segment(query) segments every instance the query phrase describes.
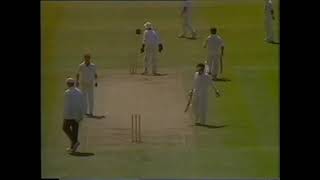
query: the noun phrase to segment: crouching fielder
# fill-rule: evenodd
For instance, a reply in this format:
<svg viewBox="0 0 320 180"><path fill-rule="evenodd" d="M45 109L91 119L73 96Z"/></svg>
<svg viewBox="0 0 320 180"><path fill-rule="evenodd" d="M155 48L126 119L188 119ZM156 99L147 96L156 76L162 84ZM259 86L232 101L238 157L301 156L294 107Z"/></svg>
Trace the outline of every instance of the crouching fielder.
<svg viewBox="0 0 320 180"><path fill-rule="evenodd" d="M145 52L144 63L144 72L142 73L143 75L148 74L148 73L150 66L152 67L152 71L153 75L159 75L159 73L157 71L157 51L161 52L163 50L163 46L157 33L155 30L154 31L150 22L146 22L144 25L145 29L143 36L143 40L141 49L141 53Z"/></svg>
<svg viewBox="0 0 320 180"><path fill-rule="evenodd" d="M190 90L190 93L193 97L193 109L195 116L195 118L196 122L200 121L200 124L206 124L207 120L208 104L208 91L209 87L211 87L215 90L216 96L216 98L220 96L219 92L214 85L212 81L210 76L208 74L204 73L205 68L204 64L201 63L196 66L197 70L194 77L194 86L192 90Z"/></svg>
<svg viewBox="0 0 320 180"><path fill-rule="evenodd" d="M215 79L216 81L219 72L222 73L222 58L224 54L224 42L222 38L218 35L217 34L217 29L215 28L211 28L210 31L211 34L208 37L204 43L204 48L208 48L208 51L207 60L209 68L209 73L207 74L211 74L214 81Z"/></svg>
<svg viewBox="0 0 320 180"><path fill-rule="evenodd" d="M84 98L81 91L77 88L75 86L75 82L72 78L68 78L66 81L68 88L65 92L64 95L64 113L63 130L70 140L71 143L69 148L67 148L67 151L71 153L71 152L75 152L78 147L80 144L78 141L78 136L79 122L83 119L84 111Z"/></svg>

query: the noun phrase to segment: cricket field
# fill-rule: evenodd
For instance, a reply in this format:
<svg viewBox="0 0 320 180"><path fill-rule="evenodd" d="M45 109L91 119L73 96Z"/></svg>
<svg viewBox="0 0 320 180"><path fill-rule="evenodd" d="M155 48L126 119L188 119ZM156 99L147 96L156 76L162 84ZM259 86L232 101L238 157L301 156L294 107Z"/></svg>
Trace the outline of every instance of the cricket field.
<svg viewBox="0 0 320 180"><path fill-rule="evenodd" d="M193 23L199 35L198 40L177 39L181 29L180 20L181 2L175 1L148 2L110 1L41 1L41 95L42 99L41 140L42 177L58 177L73 178L77 177L96 178L237 178L275 178L279 176L279 45L264 43L264 0L194 0ZM92 55L93 62L98 66L99 84L95 91L95 114L107 116L102 119L85 118L80 125L79 139L81 144L79 150L83 156L72 156L64 152L69 142L62 130L63 95L65 88L65 79L69 76L75 77L77 68L82 59L85 49L89 49ZM215 82L222 96L216 99L214 92L210 93L208 125L224 126L220 128L195 127L191 112L183 113L187 100L187 93L191 86L196 64L205 60L207 50L201 47L212 26L216 26L225 43L224 70L222 77L231 80L224 82ZM165 76L155 76L129 75L129 64L138 63L138 72L142 72L143 54L139 53L142 37L134 33L137 28L142 28L145 21L151 21L159 32L164 45L164 50L159 56L159 71ZM140 113L142 126L142 144L131 144L131 113ZM279 40L279 14L278 1L274 1L276 18L274 29ZM84 155L91 152L91 156Z"/></svg>

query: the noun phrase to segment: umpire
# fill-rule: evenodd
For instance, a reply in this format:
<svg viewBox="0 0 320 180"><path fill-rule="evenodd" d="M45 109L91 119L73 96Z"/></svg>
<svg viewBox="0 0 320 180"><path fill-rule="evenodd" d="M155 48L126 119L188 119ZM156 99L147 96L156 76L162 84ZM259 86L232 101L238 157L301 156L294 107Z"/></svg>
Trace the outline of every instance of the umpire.
<svg viewBox="0 0 320 180"><path fill-rule="evenodd" d="M69 77L66 81L68 89L65 91L64 96L64 113L63 130L70 140L71 143L69 148L67 148L67 152L71 153L75 152L80 144L78 140L78 138L79 122L83 119L84 111L84 98L81 91L77 88L75 87L75 83L74 79L70 78Z"/></svg>

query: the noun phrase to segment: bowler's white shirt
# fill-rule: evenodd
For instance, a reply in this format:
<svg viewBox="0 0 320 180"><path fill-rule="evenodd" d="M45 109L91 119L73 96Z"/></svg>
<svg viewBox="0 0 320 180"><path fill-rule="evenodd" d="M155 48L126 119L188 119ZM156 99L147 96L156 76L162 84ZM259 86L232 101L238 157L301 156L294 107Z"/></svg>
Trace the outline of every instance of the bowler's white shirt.
<svg viewBox="0 0 320 180"><path fill-rule="evenodd" d="M213 83L211 79L211 76L205 73L202 73L200 76L198 72L196 72L194 76L194 87L195 95L199 96L206 96L208 92L209 87L212 87L213 85Z"/></svg>
<svg viewBox="0 0 320 180"><path fill-rule="evenodd" d="M266 0L265 7L265 15L268 17L272 17L271 11L273 11L273 9L272 0Z"/></svg>
<svg viewBox="0 0 320 180"><path fill-rule="evenodd" d="M155 31L151 29L152 30L145 30L143 36L143 44L145 44L147 46L157 46L160 42L160 40L158 34L155 32L157 31Z"/></svg>
<svg viewBox="0 0 320 180"><path fill-rule="evenodd" d="M218 35L209 35L205 43L206 47L207 45L209 55L218 55L216 54L220 55L221 53L221 47L224 47L224 42L222 38Z"/></svg>
<svg viewBox="0 0 320 180"><path fill-rule="evenodd" d="M82 120L83 119L84 111L84 98L81 91L78 88L72 87L68 89L67 89L64 94L64 119L72 119L78 121Z"/></svg>
<svg viewBox="0 0 320 180"><path fill-rule="evenodd" d="M192 10L191 7L192 9L192 1L190 0L185 0L183 3L183 7L187 8L185 14L183 15L188 17L191 16L192 11L191 13Z"/></svg>
<svg viewBox="0 0 320 180"><path fill-rule="evenodd" d="M93 84L95 80L96 68L95 64L91 63L88 66L84 63L86 62L84 62L80 64L78 70L79 75L80 73L80 82L82 83L89 84Z"/></svg>

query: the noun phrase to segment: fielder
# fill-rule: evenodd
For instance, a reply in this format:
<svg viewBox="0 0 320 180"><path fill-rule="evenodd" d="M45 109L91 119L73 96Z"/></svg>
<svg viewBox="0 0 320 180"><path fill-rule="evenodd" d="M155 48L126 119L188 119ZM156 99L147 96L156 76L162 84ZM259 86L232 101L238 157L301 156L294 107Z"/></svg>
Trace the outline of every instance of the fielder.
<svg viewBox="0 0 320 180"><path fill-rule="evenodd" d="M204 64L201 63L196 66L197 70L194 77L194 86L192 90L190 90L189 95L191 95L193 99L193 108L196 122L200 121L200 124L204 125L207 121L208 101L208 91L209 87L211 87L215 90L216 96L216 98L220 96L219 92L214 85L212 80L210 76L204 72L205 68Z"/></svg>
<svg viewBox="0 0 320 180"><path fill-rule="evenodd" d="M83 119L84 111L84 99L83 95L79 89L75 87L75 83L74 79L70 78L69 77L66 81L68 89L65 91L64 96L64 115L63 130L70 140L71 144L69 148L67 148L67 151L71 153L76 151L78 147L80 144L78 140L78 136L79 122Z"/></svg>
<svg viewBox="0 0 320 180"><path fill-rule="evenodd" d="M187 32L191 33L191 37L192 39L196 39L196 32L193 27L192 24L192 4L191 0L184 0L183 3L183 8L181 12L182 22L182 33L177 37L182 38L186 38L186 36Z"/></svg>
<svg viewBox="0 0 320 180"><path fill-rule="evenodd" d="M265 5L264 9L265 13L265 20L266 36L265 41L270 43L274 42L273 24L273 22L274 18L275 20L273 7L272 0L265 0Z"/></svg>
<svg viewBox="0 0 320 180"><path fill-rule="evenodd" d="M152 74L155 75L160 75L157 71L157 51L159 51L161 53L163 49L163 46L157 33L154 29L153 31L152 25L150 22L146 22L144 25L145 29L143 36L142 46L140 50L141 54L145 52L144 63L144 72L141 74L145 75L149 73L150 66L152 69Z"/></svg>
<svg viewBox="0 0 320 180"><path fill-rule="evenodd" d="M83 62L79 65L78 70L76 77L77 83L76 81L76 85L78 88L80 83L80 88L84 96L85 100L85 112L87 116L91 117L93 116L94 104L94 86L97 87L98 85L97 80L98 76L96 72L96 66L91 61L91 55L88 53L84 55L84 62Z"/></svg>
<svg viewBox="0 0 320 180"><path fill-rule="evenodd" d="M222 70L222 58L224 54L224 42L222 38L218 35L217 34L217 29L215 28L211 28L210 31L211 33L205 41L203 46L205 47L203 48L208 48L208 51L207 60L209 68L209 72L208 74L212 75L212 79L216 81L219 71L221 74Z"/></svg>

